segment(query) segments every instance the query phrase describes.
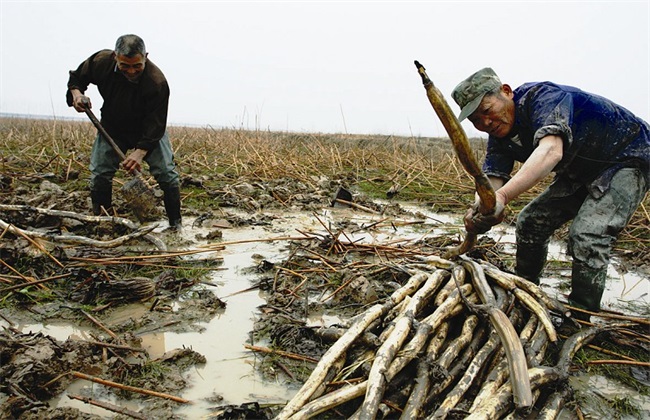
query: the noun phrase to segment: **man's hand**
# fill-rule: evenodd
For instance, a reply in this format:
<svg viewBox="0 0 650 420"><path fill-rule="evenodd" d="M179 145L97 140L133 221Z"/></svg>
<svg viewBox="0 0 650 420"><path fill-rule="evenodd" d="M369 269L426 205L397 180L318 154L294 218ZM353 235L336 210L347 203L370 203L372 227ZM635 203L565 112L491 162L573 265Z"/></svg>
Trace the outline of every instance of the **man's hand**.
<svg viewBox="0 0 650 420"><path fill-rule="evenodd" d="M496 200L494 211L485 215L480 212L481 204L480 200L474 203L474 204L467 212L464 218L465 227L467 232L477 234L482 234L487 232L494 226L502 222L505 216L505 207L507 200L506 196L498 191L495 192Z"/></svg>
<svg viewBox="0 0 650 420"><path fill-rule="evenodd" d="M93 107L92 106L90 98L84 95L83 95L79 90L75 89L70 91L73 97L72 102L74 109L81 113L81 112L85 112L85 108L90 109Z"/></svg>
<svg viewBox="0 0 650 420"><path fill-rule="evenodd" d="M141 171L141 167L143 159L146 155L147 151L143 149L136 149L128 155L122 163L123 168L131 173L135 173L137 171Z"/></svg>

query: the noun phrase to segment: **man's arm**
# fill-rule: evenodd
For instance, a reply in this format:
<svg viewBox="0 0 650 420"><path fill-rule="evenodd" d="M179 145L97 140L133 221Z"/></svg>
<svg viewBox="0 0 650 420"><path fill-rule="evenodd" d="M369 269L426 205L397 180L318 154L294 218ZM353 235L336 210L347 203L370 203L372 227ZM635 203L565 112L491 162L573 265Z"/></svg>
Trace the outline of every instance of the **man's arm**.
<svg viewBox="0 0 650 420"><path fill-rule="evenodd" d="M468 232L485 233L493 226L500 223L505 215L505 206L511 201L534 186L552 172L563 156L563 142L560 136L550 135L541 139L538 146L514 176L506 184L502 178L490 177L490 181L495 190L496 202L494 212L484 216L479 211L480 199L476 201L475 205L467 212L464 218L465 227Z"/></svg>
<svg viewBox="0 0 650 420"><path fill-rule="evenodd" d="M143 149L134 149L130 154L126 156L125 160L122 163L123 168L131 173L137 170L138 171L142 171L142 162L148 151Z"/></svg>
<svg viewBox="0 0 650 420"><path fill-rule="evenodd" d="M90 108L90 99L84 94L90 83L98 84L97 70L111 64L102 64L106 56L111 53L107 50L103 50L95 53L82 62L76 69L69 72L69 76L67 84L66 101L69 106L74 107L77 112L84 112L84 107L83 102L87 101Z"/></svg>
<svg viewBox="0 0 650 420"><path fill-rule="evenodd" d="M141 149L134 149L125 159L122 163L124 169L132 173L137 170L138 171L142 171L142 162L147 153L147 150ZM85 107L91 108L91 103L90 98L86 96L78 89L73 88L68 90L72 97L72 106L79 112L85 112Z"/></svg>
<svg viewBox="0 0 650 420"><path fill-rule="evenodd" d="M561 137L554 135L549 135L541 139L538 146L524 163L516 174L506 183L502 187L495 191L497 198L504 206L524 192L530 189L552 172L555 167L561 160L563 156L563 141Z"/></svg>
<svg viewBox="0 0 650 420"><path fill-rule="evenodd" d="M85 96L79 89L73 88L68 90L72 97L72 105L77 112L85 112L86 107L90 109L92 108L91 102L89 97Z"/></svg>
<svg viewBox="0 0 650 420"><path fill-rule="evenodd" d="M504 217L495 218L494 215L501 213L503 216L503 204L499 208L500 203L496 201L494 212L484 217L481 211L482 202L478 193L475 193L475 201L472 207L469 208L464 217L464 223L467 232L477 233L484 233L490 230L491 227L501 222ZM491 186L496 193L504 184L505 180L501 178L493 176L488 176Z"/></svg>

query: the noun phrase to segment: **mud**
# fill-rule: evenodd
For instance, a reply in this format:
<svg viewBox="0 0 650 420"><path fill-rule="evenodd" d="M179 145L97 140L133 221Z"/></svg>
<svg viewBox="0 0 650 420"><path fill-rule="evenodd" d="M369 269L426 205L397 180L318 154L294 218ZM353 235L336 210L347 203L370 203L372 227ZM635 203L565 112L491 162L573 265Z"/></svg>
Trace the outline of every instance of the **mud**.
<svg viewBox="0 0 650 420"><path fill-rule="evenodd" d="M132 263L141 255L165 255L142 237L112 250L38 240L5 233L0 244L2 262L0 286L0 418L61 418L72 419L145 417L150 418L270 418L289 400L309 374L316 361L336 339L338 325L398 288L408 276L400 267L414 255L438 255L447 246L458 244L461 230L458 217L433 214L405 203L371 201L358 194L353 199L362 208L331 207L338 185L321 178L311 187L288 179L274 184L239 183L213 194L215 209L184 208L184 230L170 233L158 214L152 234L164 241L169 252L188 250L200 251L193 254L153 259L148 267ZM0 219L22 228L108 240L129 233L127 226L108 223L88 223L31 212L0 211ZM648 317L648 270L643 266L623 270L625 259L614 260L605 304L612 309ZM85 192L66 194L51 181L41 181L38 195L14 190L14 203L73 211L90 208ZM482 237L473 257L486 259L504 270L512 268L499 256L511 254L511 229L504 227ZM549 272L542 285L560 295L567 282L561 242L553 247L560 269ZM155 396L98 384L74 376L76 372L163 395ZM244 346L279 349L303 357L297 360L254 351ZM120 414L70 397L74 395L131 411ZM116 207L128 218L127 205L116 200ZM41 285L26 285L34 281L63 275ZM118 258L131 256L133 261L115 263ZM26 286L7 290L20 283Z"/></svg>

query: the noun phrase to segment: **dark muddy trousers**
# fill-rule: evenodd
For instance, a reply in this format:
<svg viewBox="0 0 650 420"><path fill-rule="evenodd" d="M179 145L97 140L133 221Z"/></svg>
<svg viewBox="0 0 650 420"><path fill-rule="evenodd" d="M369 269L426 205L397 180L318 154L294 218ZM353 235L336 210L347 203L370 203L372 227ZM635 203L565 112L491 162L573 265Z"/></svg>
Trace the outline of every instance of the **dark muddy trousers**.
<svg viewBox="0 0 650 420"><path fill-rule="evenodd" d="M98 215L103 207L108 210L112 204L112 184L113 178L120 164L120 158L110 144L98 133L92 148L89 168L91 172L90 182L91 198L93 205L93 212ZM180 198L176 198L177 203L170 201L176 197L180 184L179 176L176 170L172 148L166 132L155 148L148 152L144 159L166 198L165 205L169 218L176 223L180 220Z"/></svg>
<svg viewBox="0 0 650 420"><path fill-rule="evenodd" d="M525 207L518 216L516 227L516 237L517 247L516 266L517 274L538 284L546 260L549 241L554 232L568 221L573 220L569 230L567 251L573 260L572 279L572 291L569 297L570 303L591 310L598 310L605 284L606 273L613 244L640 204L648 190L648 185L640 170L633 168L623 168L614 175L610 187L602 196L595 198L587 192L587 188L583 186L574 191L567 190L561 183L554 183Z"/></svg>
<svg viewBox="0 0 650 420"><path fill-rule="evenodd" d="M90 182L90 187L91 191L104 191L112 189L112 180L120 164L120 159L108 142L98 134L93 145L91 155L89 168L91 173ZM171 146L167 133L165 133L155 148L148 152L144 159L149 166L149 170L159 185L161 189L171 188L179 186L179 176L176 169Z"/></svg>

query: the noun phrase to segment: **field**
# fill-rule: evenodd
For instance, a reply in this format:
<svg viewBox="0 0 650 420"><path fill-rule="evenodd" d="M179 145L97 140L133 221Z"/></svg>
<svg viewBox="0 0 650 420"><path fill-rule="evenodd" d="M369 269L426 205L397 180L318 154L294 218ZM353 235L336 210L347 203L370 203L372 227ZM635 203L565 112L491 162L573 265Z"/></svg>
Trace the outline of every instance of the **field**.
<svg viewBox="0 0 650 420"><path fill-rule="evenodd" d="M316 190L319 179L328 180L331 196L321 198L317 204L327 204L340 185L362 194L370 199L391 197L396 200L414 202L433 211L463 214L473 200L473 182L456 160L449 140L442 138L409 138L389 136L295 133L281 133L227 129L171 127L170 132L178 168L183 180L183 209L191 214L213 206L234 204L248 210L260 208L291 208L292 195L283 198L279 192L272 192L272 201L262 203L230 196L227 189L243 181L287 188L298 184L308 192ZM37 180L51 177L68 192L85 191L88 174L87 163L95 131L90 123L81 122L4 119L0 134L3 186L15 182L14 188L18 186L29 189L37 186ZM632 265L647 264L650 260L650 198L646 197L644 202L620 237L615 248L628 257ZM507 223L512 223L517 212L542 189L537 187L510 203ZM470 139L479 162L485 150L485 139ZM215 201L214 197L225 198L226 203ZM12 191L2 190L3 198ZM121 174L121 183L129 177Z"/></svg>
<svg viewBox="0 0 650 420"><path fill-rule="evenodd" d="M102 317L128 300L146 302L150 309L147 321L163 325L169 321L169 313L162 308L184 305L183 324L169 324L167 330L182 329L229 309L214 294L195 291L210 270L218 269L219 259L182 259L197 243L162 230L147 230L135 221L118 188L130 178L120 170L115 180L114 217L92 218L87 188L89 154L95 130L90 123L49 120L2 119L0 129L0 220L5 231L0 235L0 314L6 332L0 338L0 366L5 380L0 379L0 403L5 413L24 414L46 409L41 402L61 393L74 378L81 379L84 366L95 365L101 357L101 347L75 345L73 349L81 362L30 368L15 365L12 354L28 345L59 352L42 337L22 336L10 328L36 314L39 322L57 319L72 323L88 323L102 329ZM170 135L182 181L183 215L186 224L194 228L217 219L230 227L263 224L265 212L288 215L328 209L342 187L354 195L353 211L390 217L406 215L405 204L433 213L461 216L474 200L474 183L458 163L448 139L304 133L283 133L202 127L170 127ZM295 315L309 306L300 307L300 289L327 287L339 292L346 284L348 267L340 264L348 257L368 264L363 269L367 277L387 283L404 283L404 275L385 264L423 255L441 255L447 246L458 244L458 234L432 236L412 248L386 247L377 262L378 252L347 245L335 238L334 231L351 226L326 227L326 236L304 238L316 243L306 247L312 258L294 254L285 264L260 268L262 280L251 287L268 292L268 309L281 307ZM134 351L138 344L133 335L145 324L104 331L95 341L114 341L112 353L111 378L116 382L166 393L180 392L184 387L173 381L190 365L206 362L200 354L187 349L166 361L142 359L137 364L127 363L119 351ZM650 200L648 196L616 243L615 254L629 271L647 272L650 262ZM317 357L323 355L324 347L308 348L303 335L288 339L292 331L276 317L261 317L255 328L254 341L266 340L280 349ZM512 253L503 252L503 245L483 238L470 257L490 262L504 271L512 269ZM262 370L270 376L269 362L295 383L305 382L310 371L303 366L281 362L274 358L263 363ZM510 203L505 225L512 225L519 210L541 190L541 186ZM168 397L163 404L139 401L146 412L170 419L174 408ZM312 277L314 259L336 272L326 280ZM220 229L212 229L206 238L213 252L229 246L219 241ZM623 398L612 403L620 413L640 413L638 408ZM470 140L479 161L485 149L484 139ZM643 365L649 358L645 347L631 355ZM364 308L364 304L345 305L350 317ZM634 388L646 396L649 387L638 380ZM556 241L564 241L566 228L556 233ZM566 262L552 261L550 265L566 268ZM377 289L380 298L390 294L390 290ZM244 416L246 407L229 407ZM152 221L165 219L163 213L152 215ZM647 307L634 309L647 317ZM267 413L257 406L256 416ZM11 225L23 230L12 232Z"/></svg>

